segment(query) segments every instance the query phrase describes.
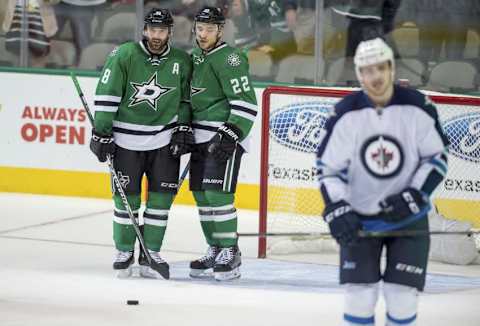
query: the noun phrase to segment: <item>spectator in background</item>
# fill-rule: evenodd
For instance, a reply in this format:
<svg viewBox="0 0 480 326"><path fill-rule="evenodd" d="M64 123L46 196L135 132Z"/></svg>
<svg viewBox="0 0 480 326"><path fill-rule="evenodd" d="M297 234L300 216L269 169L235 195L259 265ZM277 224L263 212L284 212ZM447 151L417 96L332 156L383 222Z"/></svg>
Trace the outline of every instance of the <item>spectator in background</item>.
<svg viewBox="0 0 480 326"><path fill-rule="evenodd" d="M419 60L423 62L426 66L431 62L433 63L438 60L447 31L446 18L443 8L444 0L416 0L416 25L419 31Z"/></svg>
<svg viewBox="0 0 480 326"><path fill-rule="evenodd" d="M148 10L149 8L161 5L162 7L170 10L174 16L184 16L188 18L193 21L194 16L199 10L205 6L212 6L220 8L225 12L227 0L145 0L145 9Z"/></svg>
<svg viewBox="0 0 480 326"><path fill-rule="evenodd" d="M294 32L297 48L297 52L303 54L314 54L315 48L315 40L316 0L299 0L297 1L290 1L290 5L285 12L285 16L288 28Z"/></svg>
<svg viewBox="0 0 480 326"><path fill-rule="evenodd" d="M448 26L448 32L446 33L445 46L445 55L447 60L464 60L464 53L467 40L468 27L471 11L473 13L476 1L467 0L445 1L442 9L446 14L446 23Z"/></svg>
<svg viewBox="0 0 480 326"><path fill-rule="evenodd" d="M91 43L92 29L92 24L93 18L104 10L106 0L61 0L61 2L55 6L55 12L57 17L59 30L61 32L65 27L67 22L69 21L73 36L73 40L76 50L75 65L78 65L81 55L82 50L86 48Z"/></svg>
<svg viewBox="0 0 480 326"><path fill-rule="evenodd" d="M395 15L402 0L351 0L349 1L338 1L342 4L332 6L333 11L349 19L349 25L347 33L346 57L353 57L358 44L362 41L378 37L382 37L392 31L394 27L394 21Z"/></svg>
<svg viewBox="0 0 480 326"><path fill-rule="evenodd" d="M237 47L252 48L267 54L271 57L273 64L273 70L272 75L276 74L276 70L280 61L289 55L296 53L296 44L293 32L288 26L286 17L289 10L296 10L297 6L297 1L276 1L254 0L230 0L228 3L228 16L233 22L236 30L235 35L235 44Z"/></svg>
<svg viewBox="0 0 480 326"><path fill-rule="evenodd" d="M175 15L179 15L187 17L188 17L192 22L195 15L202 7L205 3L207 1L189 0L176 0L174 6L173 4L171 9L174 16Z"/></svg>
<svg viewBox="0 0 480 326"><path fill-rule="evenodd" d="M353 63L353 57L359 43L363 41L379 37L383 38L394 29L395 17L397 11L400 5L402 0L341 0L337 1L328 1L332 6L332 10L338 14L346 17L349 21L347 32L347 41L345 55L345 64L343 72L339 81L346 81L347 85L356 84ZM396 54L397 52L394 48Z"/></svg>
<svg viewBox="0 0 480 326"><path fill-rule="evenodd" d="M466 0L446 1L448 0L416 0L417 14L416 24L419 30L419 43L420 51L419 56L420 60L427 64L433 65L440 60L441 51L443 45L445 48L445 58L448 60L460 60L464 59L464 53L467 37L468 27L471 17L471 13L475 11L476 1ZM478 16L472 20L479 20Z"/></svg>
<svg viewBox="0 0 480 326"><path fill-rule="evenodd" d="M258 36L255 27L254 22L249 12L249 4L247 0L231 0L229 4L228 13L228 17L232 19L235 28L234 37L235 48L236 47L247 49L255 47L258 45Z"/></svg>
<svg viewBox="0 0 480 326"><path fill-rule="evenodd" d="M288 27L286 19L286 12L289 10L296 10L297 1L275 1L253 0L249 1L250 7L250 13L254 21L255 26L259 35L259 50L270 55L272 59L274 66L278 66L279 61L287 56L297 52L296 44L293 32Z"/></svg>
<svg viewBox="0 0 480 326"><path fill-rule="evenodd" d="M170 10L176 21L175 32L174 31L172 42L177 47L186 50L191 50L194 45L192 30L194 17L200 9L206 6L219 7L226 16L227 8L227 3L229 0L152 0L145 0L144 10L147 12L154 7L161 7ZM232 23L227 21L224 27L224 40L231 45L233 45L234 34Z"/></svg>
<svg viewBox="0 0 480 326"><path fill-rule="evenodd" d="M7 8L6 7L6 3L5 3L1 5L0 6L0 22L4 23L3 22L4 20L4 16Z"/></svg>
<svg viewBox="0 0 480 326"><path fill-rule="evenodd" d="M46 63L46 58L50 51L50 38L58 31L57 23L52 5L56 0L27 0L24 8L22 0L9 0L6 4L6 9L3 24L3 30L6 34L5 40L6 44L6 49L10 52L20 56L23 10L27 10L28 32L29 66L34 67L44 67Z"/></svg>
<svg viewBox="0 0 480 326"><path fill-rule="evenodd" d="M476 32L478 37L480 38L480 1L474 1L473 7L473 11L471 13L470 22L469 24L471 29ZM478 78L480 79L480 57L478 57L474 59L474 64L476 65L478 74ZM480 44L477 44L478 48L478 52L480 55ZM478 80L478 84L480 85L480 80Z"/></svg>

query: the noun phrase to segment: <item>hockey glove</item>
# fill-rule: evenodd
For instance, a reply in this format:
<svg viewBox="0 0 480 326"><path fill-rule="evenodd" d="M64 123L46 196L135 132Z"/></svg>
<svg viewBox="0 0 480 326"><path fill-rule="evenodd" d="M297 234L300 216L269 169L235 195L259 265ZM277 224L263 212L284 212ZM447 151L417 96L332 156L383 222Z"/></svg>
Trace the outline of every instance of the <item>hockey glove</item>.
<svg viewBox="0 0 480 326"><path fill-rule="evenodd" d="M392 222L397 222L409 216L419 213L422 208L428 203L428 201L421 192L413 188L406 188L401 192L397 194L391 195L386 198L380 202L380 206L383 210L384 216L384 220Z"/></svg>
<svg viewBox="0 0 480 326"><path fill-rule="evenodd" d="M352 209L350 205L345 200L340 201L326 206L323 213L324 219L328 224L330 229L331 234L341 246L352 246L357 242L358 236L358 232L363 227L358 216Z"/></svg>
<svg viewBox="0 0 480 326"><path fill-rule="evenodd" d="M184 154L191 152L192 148L195 143L194 135L193 130L189 125L183 124L178 124L172 131L171 139L169 148L170 152L173 157L177 158Z"/></svg>
<svg viewBox="0 0 480 326"><path fill-rule="evenodd" d="M90 142L90 149L97 157L100 162L105 162L107 159L107 155L112 155L115 151L115 147L113 135L102 135L98 133L94 130L92 130L92 136Z"/></svg>
<svg viewBox="0 0 480 326"><path fill-rule="evenodd" d="M236 148L237 143L242 136L242 133L240 129L234 125L229 123L225 123L225 124L218 128L216 135L212 138L208 147L208 152L212 154L215 159L219 162L224 162L228 160L233 154Z"/></svg>

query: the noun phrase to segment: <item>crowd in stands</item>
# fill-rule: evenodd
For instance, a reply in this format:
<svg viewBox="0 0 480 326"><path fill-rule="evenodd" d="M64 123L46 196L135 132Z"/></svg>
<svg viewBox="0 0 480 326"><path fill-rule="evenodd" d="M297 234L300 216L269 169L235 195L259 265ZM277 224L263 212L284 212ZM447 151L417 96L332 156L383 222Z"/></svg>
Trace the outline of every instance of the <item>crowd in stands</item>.
<svg viewBox="0 0 480 326"><path fill-rule="evenodd" d="M223 9L227 18L224 35L227 42L248 51L253 76L258 80L306 84L311 84L315 81L335 85L356 85L351 60L356 45L360 40L377 35L383 36L394 49L399 66L400 77L409 79L414 86L429 86L436 88L478 89L480 65L480 1L460 0L323 0L324 7L316 11L316 0L145 0L144 5L145 12L154 6L171 9L175 19L174 46L189 50L194 46L191 31L194 12L204 5L213 5ZM143 23L137 21L136 0L25 0L28 20L28 67L75 68L91 70L100 70L106 55L117 45L139 37ZM20 66L21 25L23 10L20 0L4 0L0 5L0 66ZM443 84L431 79L440 78L453 69L465 71L468 80ZM316 35L320 35L322 42L318 45Z"/></svg>

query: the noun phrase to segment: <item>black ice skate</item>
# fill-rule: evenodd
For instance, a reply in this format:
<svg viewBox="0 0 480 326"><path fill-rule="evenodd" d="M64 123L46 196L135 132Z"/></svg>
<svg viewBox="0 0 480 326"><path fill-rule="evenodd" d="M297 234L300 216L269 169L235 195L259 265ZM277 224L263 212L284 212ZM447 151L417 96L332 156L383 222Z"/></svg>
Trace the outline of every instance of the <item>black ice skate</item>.
<svg viewBox="0 0 480 326"><path fill-rule="evenodd" d="M193 278L199 278L208 276L212 276L212 272L211 270L215 264L215 260L220 251L220 248L216 246L209 246L206 253L207 254L196 260L190 262L190 276Z"/></svg>
<svg viewBox="0 0 480 326"><path fill-rule="evenodd" d="M127 278L131 276L132 274L132 269L131 265L133 264L134 260L134 251L121 251L117 250L117 251L113 265L113 269L117 272L117 277L120 278Z"/></svg>
<svg viewBox="0 0 480 326"><path fill-rule="evenodd" d="M214 270L214 276L217 281L221 281L230 280L237 278L241 276L239 268L241 264L241 253L237 245L232 247L222 248L215 261Z"/></svg>
<svg viewBox="0 0 480 326"><path fill-rule="evenodd" d="M140 276L147 278L161 279L161 278L165 279L169 279L170 274L169 273L169 267L168 263L163 260L160 256L159 252L155 251L149 250L148 251L152 259L158 266L158 270L152 269L149 264L146 256L142 249L139 256L138 261L140 268Z"/></svg>

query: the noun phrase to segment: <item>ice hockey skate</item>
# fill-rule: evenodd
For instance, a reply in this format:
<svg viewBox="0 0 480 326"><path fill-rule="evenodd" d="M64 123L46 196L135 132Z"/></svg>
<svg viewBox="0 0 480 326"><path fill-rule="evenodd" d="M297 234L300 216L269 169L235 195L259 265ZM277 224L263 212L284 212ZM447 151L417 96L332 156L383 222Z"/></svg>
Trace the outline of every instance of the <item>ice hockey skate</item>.
<svg viewBox="0 0 480 326"><path fill-rule="evenodd" d="M134 251L121 251L117 250L117 251L113 265L113 269L118 273L116 274L118 278L127 278L131 276L132 274L132 265L134 261Z"/></svg>
<svg viewBox="0 0 480 326"><path fill-rule="evenodd" d="M215 260L220 251L220 248L216 246L209 246L205 255L196 260L190 262L190 276L193 278L197 278L208 277L213 276L213 268L215 264Z"/></svg>
<svg viewBox="0 0 480 326"><path fill-rule="evenodd" d="M149 253L153 261L158 264L158 265L162 272L160 272L151 268L145 255L142 250L139 256L138 262L140 266L140 270L139 272L140 276L145 278L162 279L169 279L169 267L168 263L161 258L160 254L156 251L148 250Z"/></svg>
<svg viewBox="0 0 480 326"><path fill-rule="evenodd" d="M222 248L215 261L214 270L214 276L215 280L219 281L223 281L235 279L241 276L239 268L241 264L241 253L237 245L232 247Z"/></svg>

